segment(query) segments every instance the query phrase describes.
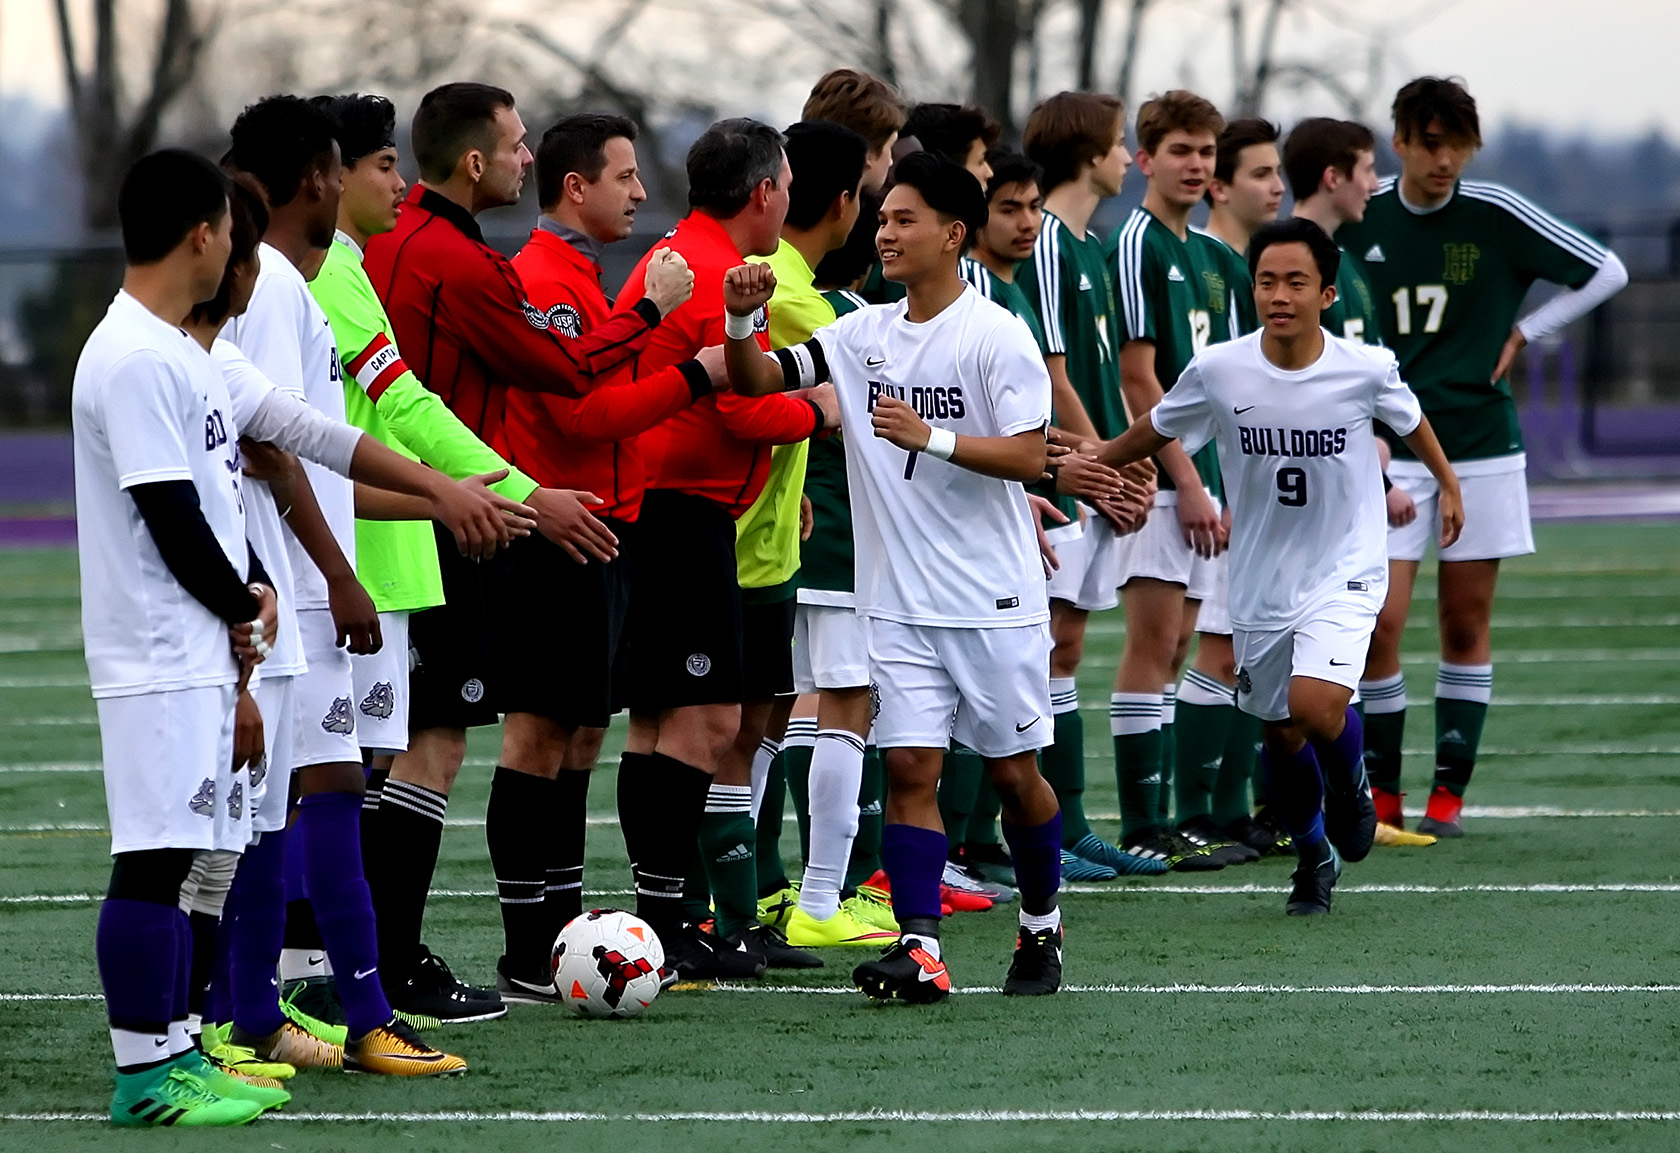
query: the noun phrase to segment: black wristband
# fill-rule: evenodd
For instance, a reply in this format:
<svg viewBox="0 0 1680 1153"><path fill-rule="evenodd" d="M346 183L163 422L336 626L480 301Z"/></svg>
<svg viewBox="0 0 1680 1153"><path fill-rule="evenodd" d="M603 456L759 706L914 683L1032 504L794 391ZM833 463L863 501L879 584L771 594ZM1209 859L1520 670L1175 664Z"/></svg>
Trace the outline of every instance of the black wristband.
<svg viewBox="0 0 1680 1153"><path fill-rule="evenodd" d="M650 329L658 327L663 319L663 315L657 305L644 296L632 307L632 311L641 316L647 324Z"/></svg>
<svg viewBox="0 0 1680 1153"><path fill-rule="evenodd" d="M1393 486L1392 482L1386 473L1382 473L1382 477L1385 494L1392 490Z"/></svg>
<svg viewBox="0 0 1680 1153"><path fill-rule="evenodd" d="M680 363L677 367L684 377L688 385L692 400L697 401L714 393L709 374L697 359Z"/></svg>
<svg viewBox="0 0 1680 1153"><path fill-rule="evenodd" d="M813 400L808 397L800 397L804 402L809 405L814 415L815 422L811 437L817 436L824 430L826 423L826 417L821 407Z"/></svg>

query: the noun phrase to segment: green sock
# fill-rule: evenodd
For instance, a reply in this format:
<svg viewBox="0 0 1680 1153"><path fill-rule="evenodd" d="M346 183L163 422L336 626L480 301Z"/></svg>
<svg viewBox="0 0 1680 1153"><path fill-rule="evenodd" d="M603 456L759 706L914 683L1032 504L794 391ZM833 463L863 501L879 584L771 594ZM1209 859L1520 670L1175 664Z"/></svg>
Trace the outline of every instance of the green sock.
<svg viewBox="0 0 1680 1153"><path fill-rule="evenodd" d="M1040 771L1057 795L1062 815L1062 846L1068 849L1092 832L1083 807L1083 794L1085 785L1084 728L1073 678L1051 678L1052 708L1066 710L1053 713L1053 744L1040 750Z"/></svg>
<svg viewBox="0 0 1680 1153"><path fill-rule="evenodd" d="M1222 828L1250 814L1249 785L1258 770L1257 752L1261 736L1261 722L1258 718L1234 708L1226 744L1213 792L1213 817Z"/></svg>
<svg viewBox="0 0 1680 1153"><path fill-rule="evenodd" d="M1459 665L1442 662L1438 674L1435 705L1436 753L1434 785L1447 787L1454 795L1462 797L1471 778L1491 696L1492 665Z"/></svg>
<svg viewBox="0 0 1680 1153"><path fill-rule="evenodd" d="M1195 816L1212 816L1214 795L1236 709L1230 704L1179 703L1177 711L1184 713L1186 724L1181 730L1174 725L1176 772L1175 797L1179 822ZM1191 682L1187 679L1185 688L1190 689Z"/></svg>
<svg viewBox="0 0 1680 1153"><path fill-rule="evenodd" d="M869 880L881 867L880 855L884 817L884 770L879 751L874 745L866 747L859 797L860 816L857 835L854 841L844 886L849 890Z"/></svg>
<svg viewBox="0 0 1680 1153"><path fill-rule="evenodd" d="M1171 812L1177 766L1176 729L1176 685L1166 685L1164 689L1162 706L1161 779L1157 797L1158 824L1169 828L1173 823Z"/></svg>
<svg viewBox="0 0 1680 1153"><path fill-rule="evenodd" d="M939 809L949 845L960 845L966 838L969 822L977 804L980 784L985 772L979 755L959 744L954 744L945 755L938 791Z"/></svg>
<svg viewBox="0 0 1680 1153"><path fill-rule="evenodd" d="M1113 693L1111 697L1111 730L1114 740L1116 771L1121 817L1121 835L1123 842L1142 829L1159 824L1159 794L1162 782L1161 696L1149 693Z"/></svg>
<svg viewBox="0 0 1680 1153"><path fill-rule="evenodd" d="M1394 794L1401 791L1402 750L1407 704L1404 674L1397 673L1385 678L1361 680L1359 687L1363 708L1365 766L1371 786Z"/></svg>
<svg viewBox="0 0 1680 1153"><path fill-rule="evenodd" d="M709 789L700 829L701 855L712 892L717 931L723 937L732 936L756 920L758 889L754 849L756 833L750 813L751 787L714 784Z"/></svg>
<svg viewBox="0 0 1680 1153"><path fill-rule="evenodd" d="M809 779L815 733L814 727L808 739L802 740L791 733L783 745L782 758L788 795L792 798L799 837L801 862L808 861L810 824L809 805Z"/></svg>
<svg viewBox="0 0 1680 1153"><path fill-rule="evenodd" d="M682 913L684 920L698 924L712 917L711 892L702 852L695 857L692 867L684 883L682 899Z"/></svg>
<svg viewBox="0 0 1680 1153"><path fill-rule="evenodd" d="M759 896L768 896L787 888L789 884L779 847L784 820L785 799L787 790L783 752L778 751L771 763L759 812L755 853Z"/></svg>
<svg viewBox="0 0 1680 1153"><path fill-rule="evenodd" d="M1001 800L989 778L982 774L975 807L969 821L964 843L982 846L998 844L998 822L1001 812Z"/></svg>

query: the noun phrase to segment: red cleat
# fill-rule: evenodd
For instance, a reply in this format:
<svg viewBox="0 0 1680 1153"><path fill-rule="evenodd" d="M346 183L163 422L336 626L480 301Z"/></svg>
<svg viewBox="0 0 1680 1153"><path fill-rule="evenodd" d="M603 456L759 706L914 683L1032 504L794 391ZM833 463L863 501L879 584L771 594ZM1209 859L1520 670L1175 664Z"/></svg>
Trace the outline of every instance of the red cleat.
<svg viewBox="0 0 1680 1153"><path fill-rule="evenodd" d="M1444 838L1454 838L1463 836L1462 818L1463 800L1444 786L1436 785L1432 791L1426 807L1426 813L1417 826L1418 832Z"/></svg>
<svg viewBox="0 0 1680 1153"><path fill-rule="evenodd" d="M1403 794L1397 791L1393 792L1373 786L1372 791L1377 821L1396 829L1404 829L1404 819L1402 807Z"/></svg>
<svg viewBox="0 0 1680 1153"><path fill-rule="evenodd" d="M986 898L964 893L941 884L940 890L941 906L941 916L948 917L958 912L984 911L993 907L993 902ZM890 902L891 898L890 881L884 869L878 871L859 887L860 891L868 890L879 899Z"/></svg>

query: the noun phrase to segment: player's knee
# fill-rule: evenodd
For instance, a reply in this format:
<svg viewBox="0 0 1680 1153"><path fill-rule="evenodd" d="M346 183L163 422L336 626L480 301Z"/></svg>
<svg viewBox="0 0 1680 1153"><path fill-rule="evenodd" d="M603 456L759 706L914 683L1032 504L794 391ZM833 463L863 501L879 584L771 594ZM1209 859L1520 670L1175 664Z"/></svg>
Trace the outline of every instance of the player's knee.
<svg viewBox="0 0 1680 1153"><path fill-rule="evenodd" d="M1084 651L1084 638L1082 632L1077 635L1063 637L1057 640L1051 654L1050 667L1050 676L1057 678L1074 677L1083 659Z"/></svg>
<svg viewBox="0 0 1680 1153"><path fill-rule="evenodd" d="M900 748L886 751L884 762L888 777L889 791L910 799L928 800L936 797L942 758L938 753L925 750Z"/></svg>
<svg viewBox="0 0 1680 1153"><path fill-rule="evenodd" d="M575 771L592 769L598 761L603 743L605 733L605 729L584 727L576 730L569 743L563 765L563 769Z"/></svg>
<svg viewBox="0 0 1680 1153"><path fill-rule="evenodd" d="M1489 618L1479 605L1466 610L1452 611L1443 608L1440 621L1440 631L1443 656L1448 660L1463 663L1474 663L1487 648L1489 636Z"/></svg>
<svg viewBox="0 0 1680 1153"><path fill-rule="evenodd" d="M1013 807L1033 788L1035 781L1039 776L1035 753L987 762L988 779L1004 804Z"/></svg>
<svg viewBox="0 0 1680 1153"><path fill-rule="evenodd" d="M175 907L180 903L184 887L194 862L196 850L167 848L118 853L114 857L111 877L106 896L108 900L132 900Z"/></svg>

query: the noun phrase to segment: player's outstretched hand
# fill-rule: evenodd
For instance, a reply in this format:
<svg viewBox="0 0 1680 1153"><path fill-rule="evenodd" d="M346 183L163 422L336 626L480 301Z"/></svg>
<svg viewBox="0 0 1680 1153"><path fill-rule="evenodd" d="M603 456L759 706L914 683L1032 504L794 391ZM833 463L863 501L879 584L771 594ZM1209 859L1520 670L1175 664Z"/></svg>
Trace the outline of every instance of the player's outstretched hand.
<svg viewBox="0 0 1680 1153"><path fill-rule="evenodd" d="M1061 494L1074 496L1089 501L1121 497L1126 491L1125 481L1119 472L1081 453L1070 452L1057 458L1056 491Z"/></svg>
<svg viewBox="0 0 1680 1153"><path fill-rule="evenodd" d="M662 247L652 254L644 271L644 295L659 308L662 315L668 315L692 297L694 276L684 256L667 247Z"/></svg>
<svg viewBox="0 0 1680 1153"><path fill-rule="evenodd" d="M1178 515L1184 540L1203 558L1211 558L1221 550L1219 539L1221 519L1205 489L1199 483L1189 488L1179 490Z"/></svg>
<svg viewBox="0 0 1680 1153"><path fill-rule="evenodd" d="M801 391L798 395L815 403L824 415L824 432L841 428L841 413L836 390L832 383L826 383Z"/></svg>
<svg viewBox="0 0 1680 1153"><path fill-rule="evenodd" d="M907 451L919 452L927 448L932 428L917 414L912 406L899 398L883 395L876 400L871 420L875 435Z"/></svg>
<svg viewBox="0 0 1680 1153"><path fill-rule="evenodd" d="M1414 499L1397 485L1388 489L1385 500L1388 524L1393 527L1402 527L1410 524L1416 519L1417 511Z"/></svg>
<svg viewBox="0 0 1680 1153"><path fill-rule="evenodd" d="M727 271L724 279L723 294L725 309L737 317L750 316L770 300L776 285L775 275L768 265L760 263L745 263Z"/></svg>
<svg viewBox="0 0 1680 1153"><path fill-rule="evenodd" d="M1036 494L1028 493L1027 500L1032 513L1036 536L1046 579L1059 569L1059 560L1043 526L1045 517L1058 524L1069 524L1069 517L1048 500Z"/></svg>
<svg viewBox="0 0 1680 1153"><path fill-rule="evenodd" d="M536 525L535 513L529 507L490 491L488 486L506 478L508 470L503 469L442 486L433 504L433 516L451 532L462 555L478 559L486 559L515 538L526 536Z"/></svg>
<svg viewBox="0 0 1680 1153"><path fill-rule="evenodd" d="M276 639L278 610L275 590L267 585L253 583L247 587L259 603L257 618L252 621L229 626L228 632L231 646L241 666L241 685L248 680L250 670L267 658Z"/></svg>
<svg viewBox="0 0 1680 1153"><path fill-rule="evenodd" d="M336 645L355 655L365 655L378 652L383 644L382 633L377 610L371 598L354 573L350 572L327 580L329 605L337 633Z"/></svg>
<svg viewBox="0 0 1680 1153"><path fill-rule="evenodd" d="M256 701L248 691L241 689L236 700L235 727L232 771L237 772L244 767L259 763L265 752L263 721Z"/></svg>
<svg viewBox="0 0 1680 1153"><path fill-rule="evenodd" d="M592 558L604 563L612 561L618 554L616 537L599 518L589 511L589 506L603 503L601 499L586 491L542 488L534 491L525 502L536 513L536 526L539 532L566 551L576 563L585 564Z"/></svg>
<svg viewBox="0 0 1680 1153"><path fill-rule="evenodd" d="M1443 550L1449 547L1458 540L1463 528L1465 517L1461 494L1456 484L1450 491L1445 486L1440 490L1438 499L1441 527L1441 531L1438 547Z"/></svg>

